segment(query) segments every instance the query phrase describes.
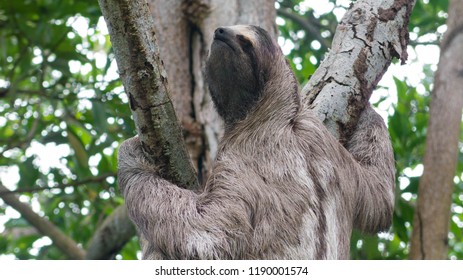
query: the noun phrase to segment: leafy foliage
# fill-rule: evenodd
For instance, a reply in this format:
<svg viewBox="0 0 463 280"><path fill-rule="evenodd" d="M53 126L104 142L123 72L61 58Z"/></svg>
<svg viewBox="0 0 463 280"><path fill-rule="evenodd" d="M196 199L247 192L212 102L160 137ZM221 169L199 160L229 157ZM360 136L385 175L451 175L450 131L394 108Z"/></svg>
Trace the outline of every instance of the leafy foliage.
<svg viewBox="0 0 463 280"><path fill-rule="evenodd" d="M332 13L317 14L310 7L310 2L298 0L294 1L286 0L277 0L277 11L278 18L277 22L281 36L280 43L283 42L283 48L287 57L295 72L298 79L301 83L305 83L315 71L328 49L337 25L337 17ZM331 3L334 7L345 11L345 7L335 5L335 1L326 1ZM317 31L317 34L306 28L309 26Z"/></svg>
<svg viewBox="0 0 463 280"><path fill-rule="evenodd" d="M125 122L131 115L117 75L108 75L115 66L110 49L109 37L101 31L102 20L99 8L96 1L1 1L0 6L0 111L0 167L3 172L2 181L6 184L8 180L19 190L32 190L21 194L21 199L29 203L78 243L86 245L98 226L122 201L116 191L115 176L117 166L115 149L119 141L134 133L133 122ZM21 218L11 219L6 223L4 232L0 237L0 252L14 255L21 259L61 259L66 257L51 245L41 246L34 243L41 237L36 231L18 229L30 229L28 223ZM19 179L16 183L14 178L4 178L18 169ZM34 250L38 245L41 251ZM125 255L134 257L134 253ZM52 153L59 153L57 158Z"/></svg>

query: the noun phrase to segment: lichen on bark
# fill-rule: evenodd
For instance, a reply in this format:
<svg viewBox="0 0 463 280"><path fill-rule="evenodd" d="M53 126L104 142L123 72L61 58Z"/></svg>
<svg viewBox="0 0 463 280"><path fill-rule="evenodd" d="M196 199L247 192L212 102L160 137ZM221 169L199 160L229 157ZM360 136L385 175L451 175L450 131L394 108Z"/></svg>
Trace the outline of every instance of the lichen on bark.
<svg viewBox="0 0 463 280"><path fill-rule="evenodd" d="M407 59L408 28L409 16L416 1L388 0L379 1L369 0L355 2L342 19L337 28L333 41L331 50L302 91L302 95L305 99L305 104L315 111L333 135L343 142L356 125L358 119L373 91L394 57L399 57L403 62Z"/></svg>

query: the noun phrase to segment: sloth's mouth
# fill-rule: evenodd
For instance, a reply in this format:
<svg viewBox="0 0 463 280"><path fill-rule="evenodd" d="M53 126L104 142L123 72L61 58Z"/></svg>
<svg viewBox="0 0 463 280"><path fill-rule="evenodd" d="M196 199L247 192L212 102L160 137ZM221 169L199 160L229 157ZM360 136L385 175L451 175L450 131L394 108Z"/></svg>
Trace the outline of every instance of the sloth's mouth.
<svg viewBox="0 0 463 280"><path fill-rule="evenodd" d="M235 51L235 49L229 39L223 36L221 36L215 35L214 37L214 41L221 42L221 43L226 45L234 51Z"/></svg>

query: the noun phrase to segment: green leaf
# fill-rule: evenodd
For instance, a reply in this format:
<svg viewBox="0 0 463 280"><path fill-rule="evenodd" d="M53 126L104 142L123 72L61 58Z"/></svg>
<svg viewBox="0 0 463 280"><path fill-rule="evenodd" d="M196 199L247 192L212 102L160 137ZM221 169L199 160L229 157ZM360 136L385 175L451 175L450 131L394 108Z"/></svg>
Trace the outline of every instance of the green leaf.
<svg viewBox="0 0 463 280"><path fill-rule="evenodd" d="M39 178L40 174L39 170L38 170L36 165L33 163L35 159L35 157L28 157L22 164L18 165L20 173L20 179L18 183L18 187L19 189L24 188L28 188L35 187L37 179Z"/></svg>
<svg viewBox="0 0 463 280"><path fill-rule="evenodd" d="M100 102L93 102L92 105L92 111L95 128L98 132L103 133L107 131L107 126L108 126L107 122L106 107L104 103Z"/></svg>
<svg viewBox="0 0 463 280"><path fill-rule="evenodd" d="M89 157L87 153L84 145L79 136L71 129L67 129L67 137L70 145L74 151L79 165L86 169L88 168L88 159Z"/></svg>
<svg viewBox="0 0 463 280"><path fill-rule="evenodd" d="M18 218L16 219L11 219L9 220L4 224L5 228L25 227L30 227L30 224L23 218Z"/></svg>

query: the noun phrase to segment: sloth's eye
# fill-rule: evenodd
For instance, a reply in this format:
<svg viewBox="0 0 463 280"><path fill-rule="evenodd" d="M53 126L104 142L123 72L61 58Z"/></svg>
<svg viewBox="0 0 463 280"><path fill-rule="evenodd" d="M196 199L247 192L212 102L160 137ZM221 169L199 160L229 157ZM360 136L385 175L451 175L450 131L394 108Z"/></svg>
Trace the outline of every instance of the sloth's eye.
<svg viewBox="0 0 463 280"><path fill-rule="evenodd" d="M250 40L244 36L242 35L236 35L237 38L239 43L244 50L248 49L252 47L252 44Z"/></svg>

